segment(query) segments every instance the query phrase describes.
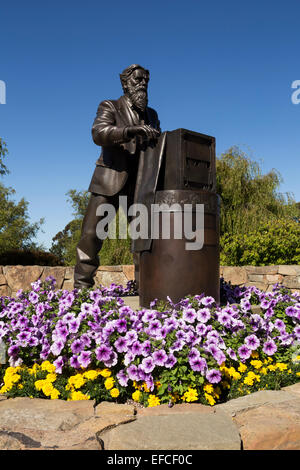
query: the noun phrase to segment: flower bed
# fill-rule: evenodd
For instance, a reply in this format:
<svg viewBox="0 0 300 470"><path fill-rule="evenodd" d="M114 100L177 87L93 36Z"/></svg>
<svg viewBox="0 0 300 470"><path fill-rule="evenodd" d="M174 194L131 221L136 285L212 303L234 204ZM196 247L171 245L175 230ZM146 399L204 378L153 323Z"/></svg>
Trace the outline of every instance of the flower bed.
<svg viewBox="0 0 300 470"><path fill-rule="evenodd" d="M275 284L272 292L265 293L254 287L236 288L221 282L222 304L218 306L212 297L201 295L186 298L177 304L152 302L151 309L142 309L136 312L124 304L123 295L134 293L133 283L129 283L125 289L119 286L78 291L54 290L55 280L51 278L33 283L30 291L19 291L15 299L7 297L0 298L0 337L6 346L8 362L0 367L0 392L10 397L25 396L51 399L108 401L123 402L132 399L146 406L155 406L162 403L195 402L212 405L262 389L276 389L300 381L300 295Z"/></svg>

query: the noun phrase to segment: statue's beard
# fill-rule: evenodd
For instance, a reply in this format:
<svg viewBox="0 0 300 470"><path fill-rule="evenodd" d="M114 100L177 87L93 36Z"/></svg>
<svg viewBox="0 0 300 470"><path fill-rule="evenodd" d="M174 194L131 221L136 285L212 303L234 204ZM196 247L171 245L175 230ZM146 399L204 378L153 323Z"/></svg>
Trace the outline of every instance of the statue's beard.
<svg viewBox="0 0 300 470"><path fill-rule="evenodd" d="M147 91L144 89L140 89L132 88L128 87L127 92L127 94L131 101L134 106L143 112L144 112L148 103L148 98Z"/></svg>

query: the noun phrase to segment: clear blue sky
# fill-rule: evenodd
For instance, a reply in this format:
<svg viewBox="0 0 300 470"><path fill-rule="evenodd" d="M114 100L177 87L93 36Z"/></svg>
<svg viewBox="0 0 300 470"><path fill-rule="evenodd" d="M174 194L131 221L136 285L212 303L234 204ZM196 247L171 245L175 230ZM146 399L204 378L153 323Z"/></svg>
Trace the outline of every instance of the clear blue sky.
<svg viewBox="0 0 300 470"><path fill-rule="evenodd" d="M54 0L50 2L16 0L2 3L0 9L0 80L5 81L7 88L7 103L0 106L0 135L7 143L9 151L7 162L11 174L3 178L4 185L15 187L17 200L24 196L29 203L29 212L32 222L45 216L44 233L40 234L39 241L50 248L52 238L72 217L72 208L67 202L65 193L70 189L87 189L100 149L91 140L91 127L99 102L104 99L117 99L122 93L118 74L131 63L139 63L150 70L149 105L157 109L163 130L173 130L181 127L217 137L217 156L233 145L238 145L260 163L264 173L276 168L283 177L282 192L292 192L296 200L300 201L299 173L300 167L300 105L291 104L292 82L300 78L299 59L299 33L300 1L200 1L192 0L114 1L88 0L84 1Z"/></svg>

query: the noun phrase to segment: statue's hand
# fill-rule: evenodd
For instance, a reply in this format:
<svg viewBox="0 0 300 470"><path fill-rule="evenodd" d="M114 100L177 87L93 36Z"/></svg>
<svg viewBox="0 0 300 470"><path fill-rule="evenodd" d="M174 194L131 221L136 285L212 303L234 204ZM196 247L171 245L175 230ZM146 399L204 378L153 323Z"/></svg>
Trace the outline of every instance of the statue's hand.
<svg viewBox="0 0 300 470"><path fill-rule="evenodd" d="M138 135L142 136L145 139L151 141L149 140L154 140L158 138L160 134L160 132L152 127L148 125L141 125L137 126L127 127L126 132L127 130L127 136L130 137L134 137Z"/></svg>

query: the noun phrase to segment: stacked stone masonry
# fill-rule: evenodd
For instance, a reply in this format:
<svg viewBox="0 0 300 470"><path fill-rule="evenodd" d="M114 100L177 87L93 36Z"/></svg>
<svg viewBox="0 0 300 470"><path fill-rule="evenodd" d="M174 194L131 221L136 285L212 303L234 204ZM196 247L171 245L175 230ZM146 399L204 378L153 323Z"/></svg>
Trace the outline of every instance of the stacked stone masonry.
<svg viewBox="0 0 300 470"><path fill-rule="evenodd" d="M300 265L277 265L275 266L245 266L241 267L225 266L220 266L220 275L227 282L231 282L232 285L247 286L254 285L264 291L270 291L275 283L279 283L289 288L293 291L300 291ZM14 296L19 289L30 289L31 283L39 279L43 280L49 276L53 276L56 280L58 289L73 290L73 279L74 267L28 266L0 266L0 296ZM102 266L97 269L95 286L102 285L108 287L112 283L119 285L125 285L130 280L134 279L134 267L131 265L121 265L117 266Z"/></svg>

